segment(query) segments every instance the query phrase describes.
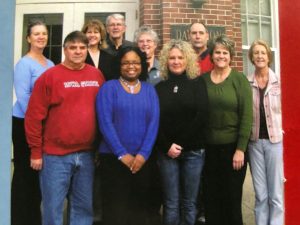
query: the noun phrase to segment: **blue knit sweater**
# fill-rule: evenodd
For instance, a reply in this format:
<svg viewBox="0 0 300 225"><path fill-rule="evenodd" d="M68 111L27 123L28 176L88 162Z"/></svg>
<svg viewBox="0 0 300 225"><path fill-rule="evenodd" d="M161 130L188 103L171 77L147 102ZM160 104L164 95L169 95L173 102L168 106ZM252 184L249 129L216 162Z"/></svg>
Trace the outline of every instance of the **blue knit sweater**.
<svg viewBox="0 0 300 225"><path fill-rule="evenodd" d="M97 96L96 105L99 127L103 137L99 147L100 153L113 153L117 158L128 153L133 155L140 154L146 159L148 159L155 141L159 124L159 104L156 92L152 85L145 82L141 82L141 88L139 93L135 94L131 94L126 92L118 80L109 80L101 88Z"/></svg>

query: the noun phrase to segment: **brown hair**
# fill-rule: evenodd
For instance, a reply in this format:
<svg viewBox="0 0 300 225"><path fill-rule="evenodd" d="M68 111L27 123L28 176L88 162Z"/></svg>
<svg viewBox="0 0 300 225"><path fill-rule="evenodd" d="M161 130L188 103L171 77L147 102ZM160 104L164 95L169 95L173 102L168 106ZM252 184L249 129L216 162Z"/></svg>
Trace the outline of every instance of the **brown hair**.
<svg viewBox="0 0 300 225"><path fill-rule="evenodd" d="M33 20L32 22L31 20L27 26L26 35L26 39L30 36L32 32L32 28L36 26L40 25L45 27L47 31L47 35L48 34L48 30L46 25L43 21L39 20ZM28 52L30 49L31 45L32 44L28 43Z"/></svg>
<svg viewBox="0 0 300 225"><path fill-rule="evenodd" d="M224 35L218 35L213 41L210 50L211 61L213 62L212 57L215 49L217 45L221 45L225 47L228 51L230 56L230 64L232 61L233 57L235 53L234 48L235 44L234 41L233 41Z"/></svg>
<svg viewBox="0 0 300 225"><path fill-rule="evenodd" d="M108 47L107 43L106 42L106 30L103 23L100 20L96 19L92 19L87 21L86 21L84 25L83 26L81 31L82 31L85 35L88 29L88 28L92 27L99 31L101 36L101 39L99 44L99 48L104 49Z"/></svg>
<svg viewBox="0 0 300 225"><path fill-rule="evenodd" d="M250 60L252 64L254 64L253 59L253 50L256 45L260 45L265 47L269 61L268 63L268 67L270 67L271 62L272 64L273 58L271 48L269 46L266 41L259 39L255 40L251 45L248 53L249 60Z"/></svg>
<svg viewBox="0 0 300 225"><path fill-rule="evenodd" d="M88 45L88 40L85 34L79 31L74 31L70 33L69 33L64 40L63 47L65 48L68 42L74 43L75 42L80 42L86 45L87 47Z"/></svg>

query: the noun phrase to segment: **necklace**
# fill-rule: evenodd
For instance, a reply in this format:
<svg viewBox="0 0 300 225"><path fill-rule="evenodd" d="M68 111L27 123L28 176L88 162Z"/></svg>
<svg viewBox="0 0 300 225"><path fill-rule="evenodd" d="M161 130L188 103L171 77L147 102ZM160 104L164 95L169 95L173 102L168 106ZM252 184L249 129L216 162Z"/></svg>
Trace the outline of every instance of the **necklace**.
<svg viewBox="0 0 300 225"><path fill-rule="evenodd" d="M136 84L132 85L131 85L125 80L121 77L119 79L129 90L131 94L133 94L136 87L139 87L137 86L141 83L140 82L138 78Z"/></svg>
<svg viewBox="0 0 300 225"><path fill-rule="evenodd" d="M176 84L173 89L173 93L177 93L178 91L178 86Z"/></svg>

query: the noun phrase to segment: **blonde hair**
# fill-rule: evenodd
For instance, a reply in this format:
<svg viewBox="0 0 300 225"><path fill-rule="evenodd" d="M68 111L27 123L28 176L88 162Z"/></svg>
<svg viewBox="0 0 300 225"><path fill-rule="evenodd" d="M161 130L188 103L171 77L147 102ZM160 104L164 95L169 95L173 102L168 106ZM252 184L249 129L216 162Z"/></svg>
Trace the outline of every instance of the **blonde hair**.
<svg viewBox="0 0 300 225"><path fill-rule="evenodd" d="M173 39L164 45L162 50L161 51L159 59L160 69L160 73L162 77L166 80L168 79L169 72L168 65L168 61L170 53L170 51L174 48L175 48L179 49L182 53L185 59L187 64L186 67L186 71L187 77L191 79L195 78L200 74L200 70L198 65L197 63L198 57L195 52L190 43L180 40L175 40Z"/></svg>
<svg viewBox="0 0 300 225"><path fill-rule="evenodd" d="M252 43L250 48L248 54L249 59L254 66L253 57L253 50L256 45L260 45L265 47L269 61L268 64L268 66L269 68L273 60L272 54L272 50L271 49L267 43L266 41L259 39L256 40Z"/></svg>
<svg viewBox="0 0 300 225"><path fill-rule="evenodd" d="M92 19L86 22L85 23L82 28L82 32L85 34L86 34L88 29L91 28L93 28L99 31L101 36L101 41L100 39L99 47L100 49L104 49L108 47L106 40L106 30L103 23L100 20L96 19Z"/></svg>

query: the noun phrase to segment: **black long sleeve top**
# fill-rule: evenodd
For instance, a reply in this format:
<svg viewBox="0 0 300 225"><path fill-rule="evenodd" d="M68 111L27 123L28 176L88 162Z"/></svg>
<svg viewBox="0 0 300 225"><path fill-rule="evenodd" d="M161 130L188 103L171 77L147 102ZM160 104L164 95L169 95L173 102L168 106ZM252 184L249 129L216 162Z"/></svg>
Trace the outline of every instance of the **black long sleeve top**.
<svg viewBox="0 0 300 225"><path fill-rule="evenodd" d="M204 147L204 135L208 113L208 99L206 85L204 80L202 77L192 80L188 79L185 73L181 75L177 75L169 74L169 79L161 82L156 87L160 104L160 126L156 144L157 148L161 151L166 153L174 142L184 148L183 151L196 150Z"/></svg>
<svg viewBox="0 0 300 225"><path fill-rule="evenodd" d="M114 56L107 52L107 50L101 49L101 51L98 65L94 65L94 63L88 51L87 57L85 61L86 63L91 65L99 69L100 69L104 76L106 81L113 79L118 79L119 77L115 72L113 69Z"/></svg>

